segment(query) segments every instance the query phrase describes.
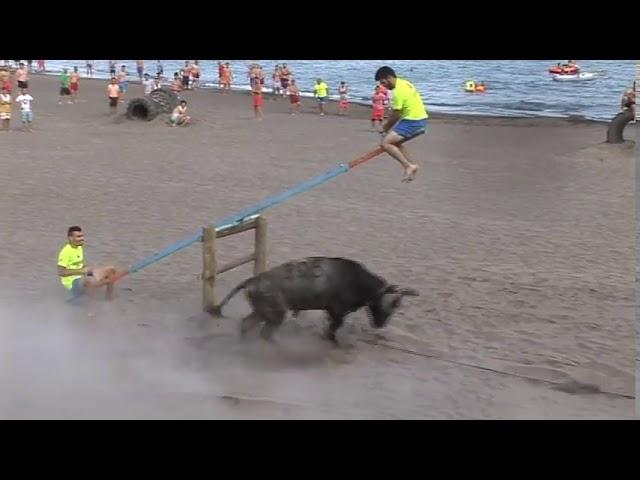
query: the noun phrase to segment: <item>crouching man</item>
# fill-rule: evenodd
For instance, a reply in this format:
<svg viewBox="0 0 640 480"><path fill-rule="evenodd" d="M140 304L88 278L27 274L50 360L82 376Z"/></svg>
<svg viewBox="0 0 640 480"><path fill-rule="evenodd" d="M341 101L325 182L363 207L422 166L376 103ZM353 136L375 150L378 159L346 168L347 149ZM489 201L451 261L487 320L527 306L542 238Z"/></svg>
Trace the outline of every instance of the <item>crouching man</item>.
<svg viewBox="0 0 640 480"><path fill-rule="evenodd" d="M84 256L83 247L85 238L80 226L72 226L68 228L68 242L61 250L58 256L57 269L58 276L60 276L62 285L70 292L73 300L77 299L86 293L90 294L98 288L106 285L106 298L110 300L113 296L113 283L111 282L112 276L116 274L116 269L110 266L96 267L89 267L84 265Z"/></svg>

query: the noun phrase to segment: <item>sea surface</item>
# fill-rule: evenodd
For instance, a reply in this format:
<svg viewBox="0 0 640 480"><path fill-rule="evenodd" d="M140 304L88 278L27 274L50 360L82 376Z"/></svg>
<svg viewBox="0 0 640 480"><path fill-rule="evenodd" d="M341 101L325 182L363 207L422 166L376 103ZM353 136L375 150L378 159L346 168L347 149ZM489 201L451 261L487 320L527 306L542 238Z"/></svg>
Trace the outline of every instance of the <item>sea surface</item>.
<svg viewBox="0 0 640 480"><path fill-rule="evenodd" d="M556 82L548 72L549 67L558 63L560 58L546 61L507 61L503 60L441 61L391 60L341 61L303 60L229 60L235 79L234 89L248 89L247 66L255 61L262 65L266 74L266 86L271 87L271 74L276 63L287 63L300 87L306 95L310 95L316 78L324 79L336 95L340 80L349 84L351 101L367 104L375 84L374 77L376 69L383 65L389 65L419 88L429 111L439 112L514 117L566 117L575 116L604 121L611 119L619 110L621 97L625 89L631 86L635 76L636 60L579 60L584 72L601 72L595 81ZM199 60L203 72L202 85L217 89L217 60ZM55 75L64 67L72 68L76 64L84 74L85 60L47 60L46 69ZM463 85L469 79L486 82L489 90L484 94L464 92ZM166 76L170 76L184 64L184 60L161 60ZM102 79L109 76L107 60L95 60L94 75ZM137 76L135 60L118 60L118 66L126 64L132 79ZM156 60L145 60L145 70L154 76L156 71Z"/></svg>

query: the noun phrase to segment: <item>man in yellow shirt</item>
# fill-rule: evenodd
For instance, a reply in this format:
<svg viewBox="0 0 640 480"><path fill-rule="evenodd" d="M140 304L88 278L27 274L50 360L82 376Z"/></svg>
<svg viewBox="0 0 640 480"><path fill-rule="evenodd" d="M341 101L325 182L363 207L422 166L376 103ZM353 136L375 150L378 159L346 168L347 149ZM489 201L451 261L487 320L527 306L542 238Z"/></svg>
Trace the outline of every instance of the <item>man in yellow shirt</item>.
<svg viewBox="0 0 640 480"><path fill-rule="evenodd" d="M393 91L393 98L391 103L392 113L384 124L380 133L385 135L381 145L383 149L403 166L405 171L402 182L408 182L413 180L418 169L417 165L409 158L407 150L400 142L420 134L426 130L428 115L421 97L415 86L406 80L397 77L396 73L389 67L385 66L378 69L375 75L375 80L388 89Z"/></svg>
<svg viewBox="0 0 640 480"><path fill-rule="evenodd" d="M84 240L84 235L80 226L73 226L68 228L68 242L61 250L58 256L57 268L57 272L61 279L62 284L71 294L73 299L80 297L89 289L94 289L106 285L107 287L107 298L111 298L113 291L113 283L109 283L110 276L116 273L116 269L112 267L93 268L84 266L84 254L83 250Z"/></svg>
<svg viewBox="0 0 640 480"><path fill-rule="evenodd" d="M324 109L324 105L327 100L329 87L322 79L318 78L315 85L314 90L314 94L318 102L321 116L325 116Z"/></svg>

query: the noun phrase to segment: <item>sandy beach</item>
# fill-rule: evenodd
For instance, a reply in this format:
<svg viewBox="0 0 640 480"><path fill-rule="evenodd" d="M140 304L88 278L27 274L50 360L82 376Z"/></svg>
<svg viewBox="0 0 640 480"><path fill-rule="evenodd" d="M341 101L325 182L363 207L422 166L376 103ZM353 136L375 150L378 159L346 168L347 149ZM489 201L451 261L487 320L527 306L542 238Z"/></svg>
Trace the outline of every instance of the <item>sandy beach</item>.
<svg viewBox="0 0 640 480"><path fill-rule="evenodd" d="M372 149L380 139L370 128L368 108L354 107L347 118L337 116L337 104L330 104L325 118L316 114L313 100L304 99L301 115L290 116L288 101L265 98L264 121L254 121L250 95L203 90L184 92L194 123L187 128L168 128L165 115L150 122L129 121L121 114L109 117L105 81L82 80L77 105L58 105L58 79L32 75L30 93L35 99L33 133L20 132L18 105L14 106L11 133L0 132L0 176L3 194L0 211L1 266L0 291L0 418L324 418L425 419L634 418L635 402L634 245L635 143L605 145L607 124L557 119L517 119L432 115L428 133L408 145L421 170L412 184L401 184L402 167L385 155L263 214L268 222L268 266L313 254L354 258L390 281L418 289L420 298L408 298L385 330L372 330L363 311L349 317L338 337L344 348L335 350L318 337L326 322L319 311L288 320L278 334L281 344L276 350L257 341L239 343L237 327L249 308L241 294L230 303L222 320L211 319L201 312L201 248L195 245L119 282L116 301L98 304L96 318L65 303L66 294L55 274L56 258L70 225L80 224L86 233L86 263L129 265L214 221ZM252 249L252 234L246 233L218 241L222 263L244 255ZM220 276L218 295L222 296L252 272L249 264ZM130 84L127 99L142 95L142 85ZM626 137L635 140L638 126L627 126Z"/></svg>

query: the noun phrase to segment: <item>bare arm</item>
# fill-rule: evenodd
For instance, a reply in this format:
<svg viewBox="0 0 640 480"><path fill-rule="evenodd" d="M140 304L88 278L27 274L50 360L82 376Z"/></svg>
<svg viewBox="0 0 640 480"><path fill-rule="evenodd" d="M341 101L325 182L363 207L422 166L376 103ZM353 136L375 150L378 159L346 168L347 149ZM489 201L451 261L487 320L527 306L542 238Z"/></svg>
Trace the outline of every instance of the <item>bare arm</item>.
<svg viewBox="0 0 640 480"><path fill-rule="evenodd" d="M79 275L90 275L92 270L88 267L81 269L68 269L59 265L57 267L57 272L60 277L74 276Z"/></svg>
<svg viewBox="0 0 640 480"><path fill-rule="evenodd" d="M382 132L386 133L387 132L401 119L401 111L399 110L392 110L392 113L384 124L382 128Z"/></svg>

